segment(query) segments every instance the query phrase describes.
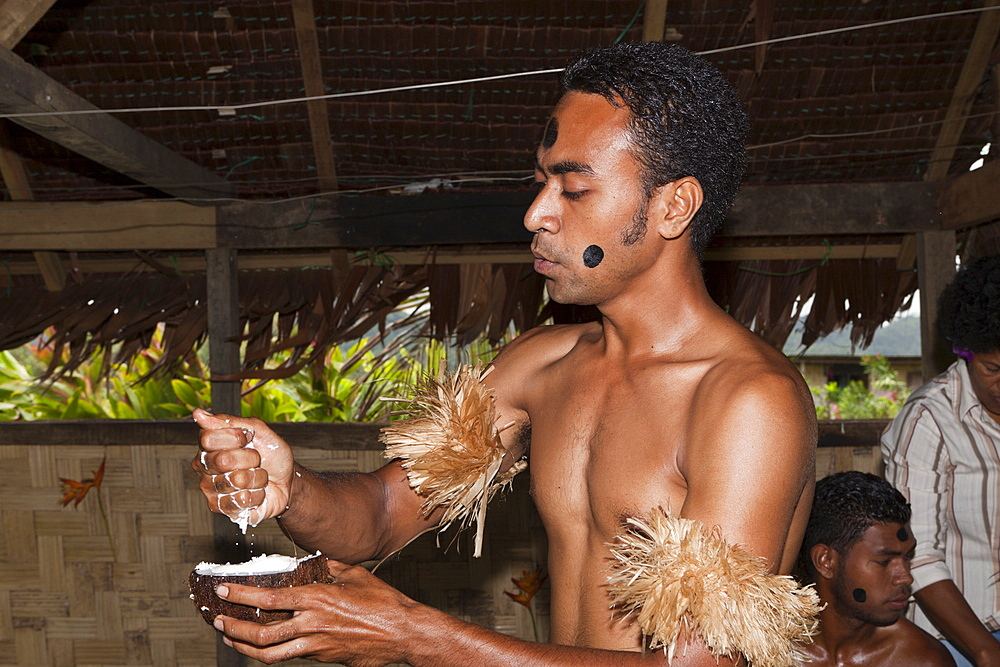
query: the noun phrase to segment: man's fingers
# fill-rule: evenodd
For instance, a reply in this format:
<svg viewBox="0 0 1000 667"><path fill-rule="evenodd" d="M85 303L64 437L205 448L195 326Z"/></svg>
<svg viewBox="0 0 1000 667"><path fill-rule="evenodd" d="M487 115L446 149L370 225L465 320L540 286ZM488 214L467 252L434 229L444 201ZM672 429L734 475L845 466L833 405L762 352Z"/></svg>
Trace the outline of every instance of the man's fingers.
<svg viewBox="0 0 1000 667"><path fill-rule="evenodd" d="M236 517L246 510L256 508L261 506L265 499L265 491L261 489L252 491L248 490L243 490L231 493L223 494L218 494L218 510L230 517Z"/></svg>
<svg viewBox="0 0 1000 667"><path fill-rule="evenodd" d="M296 593L294 588L263 588L229 583L219 584L215 593L221 598L234 603L270 610L302 610L301 596Z"/></svg>
<svg viewBox="0 0 1000 667"><path fill-rule="evenodd" d="M232 493L243 490L260 490L266 487L268 480L267 472L262 468L250 468L252 469L235 470L212 476L213 485L216 492L224 494Z"/></svg>
<svg viewBox="0 0 1000 667"><path fill-rule="evenodd" d="M328 571L335 579L354 567L354 566L341 562L332 559L328 559L327 566Z"/></svg>
<svg viewBox="0 0 1000 667"><path fill-rule="evenodd" d="M216 629L224 632L224 642L241 653L266 664L272 664L298 657L307 657L311 655L313 642L310 638L301 636L290 621L280 621L265 625L239 620L224 616L217 616L213 625Z"/></svg>
<svg viewBox="0 0 1000 667"><path fill-rule="evenodd" d="M234 449L224 449L217 451L200 452L198 456L192 461L192 466L197 472L212 475L219 475L241 471L247 471L261 467L261 455L255 450L241 447Z"/></svg>
<svg viewBox="0 0 1000 667"><path fill-rule="evenodd" d="M295 634L294 630L282 627L288 625L284 620L268 624L259 624L252 621L244 621L221 615L214 619L213 626L224 633L228 637L234 640L247 643L257 647L266 647L286 640Z"/></svg>
<svg viewBox="0 0 1000 667"><path fill-rule="evenodd" d="M247 429L253 431L256 424L259 423L257 419L239 417L226 414L214 414L199 408L193 411L192 418L201 428L210 430L214 429L237 428Z"/></svg>

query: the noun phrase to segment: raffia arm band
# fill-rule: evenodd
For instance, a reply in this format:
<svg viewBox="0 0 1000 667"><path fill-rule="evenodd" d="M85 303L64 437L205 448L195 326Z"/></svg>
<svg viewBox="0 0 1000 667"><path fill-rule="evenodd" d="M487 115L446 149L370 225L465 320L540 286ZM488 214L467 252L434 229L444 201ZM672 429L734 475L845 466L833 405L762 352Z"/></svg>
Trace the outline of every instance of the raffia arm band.
<svg viewBox="0 0 1000 667"><path fill-rule="evenodd" d="M763 559L754 557L743 547L727 543L717 530L706 531L699 522L672 516L661 508L655 508L646 520L630 518L625 531L611 544L614 561L608 579L613 607L636 615L641 630L653 648L664 648L671 662L681 631L698 636L716 657L744 655L751 667L789 667L802 659L798 644L811 640L818 623L816 616L821 608L817 594L811 587L800 587L792 577L770 574Z"/></svg>
<svg viewBox="0 0 1000 667"><path fill-rule="evenodd" d="M504 456L508 454L500 439L500 433L514 423L497 428L495 400L483 380L493 369L476 366L461 366L453 375L426 379L417 389L415 396L407 401L408 418L394 422L381 430L380 440L386 445L385 459L400 459L411 487L425 499L422 509L425 516L439 508L445 509L439 525L442 532L456 521L462 529L476 522L474 556L481 556L486 507L490 499L528 465L522 459L505 471L500 472Z"/></svg>

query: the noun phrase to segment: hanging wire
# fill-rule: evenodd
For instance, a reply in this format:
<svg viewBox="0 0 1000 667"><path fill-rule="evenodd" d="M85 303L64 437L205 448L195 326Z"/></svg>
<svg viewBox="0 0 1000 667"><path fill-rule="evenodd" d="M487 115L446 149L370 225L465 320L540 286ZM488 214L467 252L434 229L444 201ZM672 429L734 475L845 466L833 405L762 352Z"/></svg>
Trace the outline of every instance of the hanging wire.
<svg viewBox="0 0 1000 667"><path fill-rule="evenodd" d="M57 111L29 112L0 114L0 118L19 118L106 114L146 113L170 111L231 111L321 100L339 99L414 90L420 90L550 74L562 73L563 67L438 82L431 82L384 88L363 90L230 105L202 105L103 109L99 108ZM999 10L1000 5L933 13L811 32L707 50L697 53L707 55L753 48L759 46L899 24L903 23Z"/></svg>
<svg viewBox="0 0 1000 667"><path fill-rule="evenodd" d="M815 264L795 271L787 272L774 272L756 269L745 266L741 264L736 268L739 270L757 274L775 277L788 277L805 273L822 266L826 265L830 259L832 252L832 246L828 239L823 239L823 242L826 247L826 251L823 257Z"/></svg>

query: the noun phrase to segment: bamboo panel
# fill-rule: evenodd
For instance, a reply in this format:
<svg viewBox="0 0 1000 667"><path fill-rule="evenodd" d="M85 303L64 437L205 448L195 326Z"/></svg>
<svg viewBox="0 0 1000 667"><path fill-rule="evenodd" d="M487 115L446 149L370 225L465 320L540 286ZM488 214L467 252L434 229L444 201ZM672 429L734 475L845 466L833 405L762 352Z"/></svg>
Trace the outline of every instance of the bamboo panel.
<svg viewBox="0 0 1000 667"><path fill-rule="evenodd" d="M189 466L195 447L151 445L30 447L0 444L1 470L13 471L0 476L0 654L0 665L188 665L202 667L215 663L215 631L201 619L187 595L186 578L193 565L213 557L212 519ZM503 593L515 589L510 579L547 562L545 535L529 497L527 475L520 475L511 492L490 506L482 559L472 559L470 534L426 534L378 567L375 574L414 599L438 607L464 620L526 639L536 637L528 611ZM380 451L297 450L298 461L317 470L372 470L383 463ZM881 459L876 447L823 447L817 454L817 476L851 468L881 473ZM76 507L61 508L59 476L79 480L91 477L106 454L107 460L102 496L114 539L112 552L94 491ZM273 522L265 522L240 538L255 553L300 554ZM544 641L549 630L547 585L535 597L538 633Z"/></svg>
<svg viewBox="0 0 1000 667"><path fill-rule="evenodd" d="M33 447L14 444L0 446L0 525L5 539L0 542L0 665L189 665L201 667L215 663L215 631L200 618L189 598L185 579L193 566L213 555L212 519L190 466L195 446L87 446ZM539 521L518 516L529 504L525 478L516 493L490 510L485 558L472 560L469 536L444 535L438 547L435 534L426 535L378 569L377 574L420 601L435 604L464 620L533 638L527 611L514 605L502 592L514 589L509 579L545 560ZM381 452L305 449L296 452L298 461L313 469L333 471L372 470L383 464ZM60 477L78 480L89 479L107 456L101 496L114 540L112 551L94 490L78 506L60 507ZM241 537L254 553L301 554L281 532L276 522L266 522Z"/></svg>
<svg viewBox="0 0 1000 667"><path fill-rule="evenodd" d="M817 450L816 465L816 476L817 480L834 473L851 470L857 470L882 476L884 472L884 465L878 445L867 447L822 447Z"/></svg>

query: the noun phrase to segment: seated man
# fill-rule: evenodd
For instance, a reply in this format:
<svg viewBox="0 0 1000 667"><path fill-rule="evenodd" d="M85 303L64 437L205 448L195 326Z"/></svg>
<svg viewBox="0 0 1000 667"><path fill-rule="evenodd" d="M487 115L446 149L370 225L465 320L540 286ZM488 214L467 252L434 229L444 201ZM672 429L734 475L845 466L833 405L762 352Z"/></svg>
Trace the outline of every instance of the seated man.
<svg viewBox="0 0 1000 667"><path fill-rule="evenodd" d="M909 527L910 507L901 494L879 476L850 470L819 480L800 555L800 566L814 581L824 608L820 615L819 630L812 644L802 648L812 665L863 665L954 666L954 660L939 641L902 617L910 599L910 562L916 544Z"/></svg>

